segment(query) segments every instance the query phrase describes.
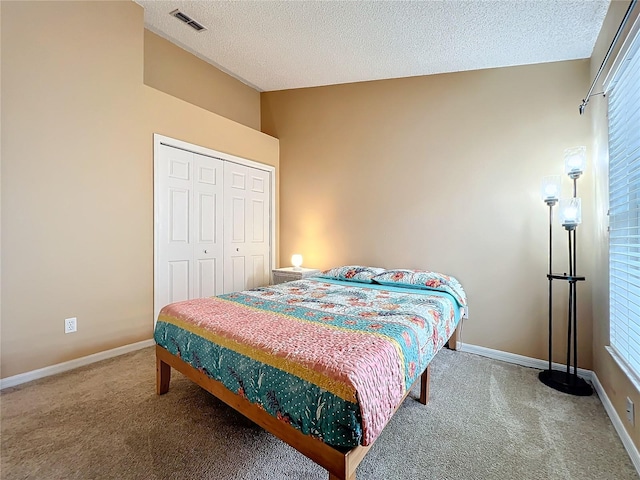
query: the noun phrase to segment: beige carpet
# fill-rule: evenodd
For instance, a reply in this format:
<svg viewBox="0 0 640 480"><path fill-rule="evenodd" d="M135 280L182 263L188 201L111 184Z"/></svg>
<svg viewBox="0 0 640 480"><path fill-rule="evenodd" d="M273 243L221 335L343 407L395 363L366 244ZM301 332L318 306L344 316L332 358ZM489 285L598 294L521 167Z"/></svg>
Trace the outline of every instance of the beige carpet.
<svg viewBox="0 0 640 480"><path fill-rule="evenodd" d="M152 347L130 354L7 390L0 395L1 433L1 479L221 479L266 480L328 479L325 471L214 398L174 371L169 393L159 397L154 394L155 364ZM638 479L635 471L597 396L573 397L552 390L537 381L537 371L464 353L442 350L432 362L431 402L425 407L414 400L419 394L415 390L400 408L357 471L357 480L444 479Z"/></svg>

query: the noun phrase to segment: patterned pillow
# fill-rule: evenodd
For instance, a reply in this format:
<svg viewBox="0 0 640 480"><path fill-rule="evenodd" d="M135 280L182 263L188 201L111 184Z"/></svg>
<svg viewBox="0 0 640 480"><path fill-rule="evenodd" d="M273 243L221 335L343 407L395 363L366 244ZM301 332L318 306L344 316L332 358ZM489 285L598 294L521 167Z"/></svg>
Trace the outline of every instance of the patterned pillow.
<svg viewBox="0 0 640 480"><path fill-rule="evenodd" d="M385 271L383 268L363 266L357 266L342 266L323 271L318 277L322 278L326 278L364 283L373 283L371 278Z"/></svg>
<svg viewBox="0 0 640 480"><path fill-rule="evenodd" d="M454 277L434 272L423 270L395 269L393 270L386 270L373 278L373 283L377 283L385 285L432 290L443 291L452 295L458 302L461 307L467 305L466 294L460 283Z"/></svg>

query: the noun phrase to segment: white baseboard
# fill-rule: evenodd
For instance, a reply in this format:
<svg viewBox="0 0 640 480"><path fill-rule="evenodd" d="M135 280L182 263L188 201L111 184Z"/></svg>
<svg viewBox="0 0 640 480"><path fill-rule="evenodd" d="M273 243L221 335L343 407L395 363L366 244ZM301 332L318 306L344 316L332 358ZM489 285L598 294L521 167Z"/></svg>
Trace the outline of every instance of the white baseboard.
<svg viewBox="0 0 640 480"><path fill-rule="evenodd" d="M464 343L458 341L458 350L483 356L494 359L527 367L543 370L548 369L548 361L488 348ZM589 370L578 368L578 376L583 378L591 382L592 378L593 372ZM560 364L554 362L552 365L554 369L562 370L566 369L566 365Z"/></svg>
<svg viewBox="0 0 640 480"><path fill-rule="evenodd" d="M45 377L64 372L86 365L128 353L136 350L155 345L154 339L149 339L87 356L61 363L24 373L5 378L0 380L0 390Z"/></svg>
<svg viewBox="0 0 640 480"><path fill-rule="evenodd" d="M640 455L630 436L624 426L620 418L607 395L594 371L592 377L592 382L597 393L601 400L606 411L628 454L638 473L640 474Z"/></svg>
<svg viewBox="0 0 640 480"><path fill-rule="evenodd" d="M592 384L604 407L638 474L640 474L640 454L623 424L594 371L578 368L578 375L588 381ZM457 342L458 350L483 356L494 359L527 367L543 370L548 369L548 361L533 358L483 347ZM561 370L567 366L553 362L553 368Z"/></svg>

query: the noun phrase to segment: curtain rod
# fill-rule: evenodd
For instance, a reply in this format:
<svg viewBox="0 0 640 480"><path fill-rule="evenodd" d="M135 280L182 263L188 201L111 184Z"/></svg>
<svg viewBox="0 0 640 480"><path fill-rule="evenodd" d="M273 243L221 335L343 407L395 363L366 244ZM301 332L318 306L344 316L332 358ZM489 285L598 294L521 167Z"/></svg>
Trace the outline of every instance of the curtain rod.
<svg viewBox="0 0 640 480"><path fill-rule="evenodd" d="M586 96L579 107L579 112L582 116L591 96L603 94L603 92L594 94L592 94L594 88L615 46L638 0L632 0L619 27L596 75Z"/></svg>

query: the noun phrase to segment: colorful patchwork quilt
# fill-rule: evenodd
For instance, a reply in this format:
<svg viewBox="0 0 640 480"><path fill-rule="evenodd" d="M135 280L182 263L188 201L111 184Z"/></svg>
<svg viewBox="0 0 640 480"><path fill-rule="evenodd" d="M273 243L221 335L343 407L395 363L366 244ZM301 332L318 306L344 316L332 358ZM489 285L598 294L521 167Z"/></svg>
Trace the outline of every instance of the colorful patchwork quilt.
<svg viewBox="0 0 640 480"><path fill-rule="evenodd" d="M454 331L460 319L460 302L447 292L358 283L322 278L302 280L215 297L190 300L168 305L161 310L155 329L156 343L282 421L332 446L349 447L372 444L391 417L407 391Z"/></svg>

